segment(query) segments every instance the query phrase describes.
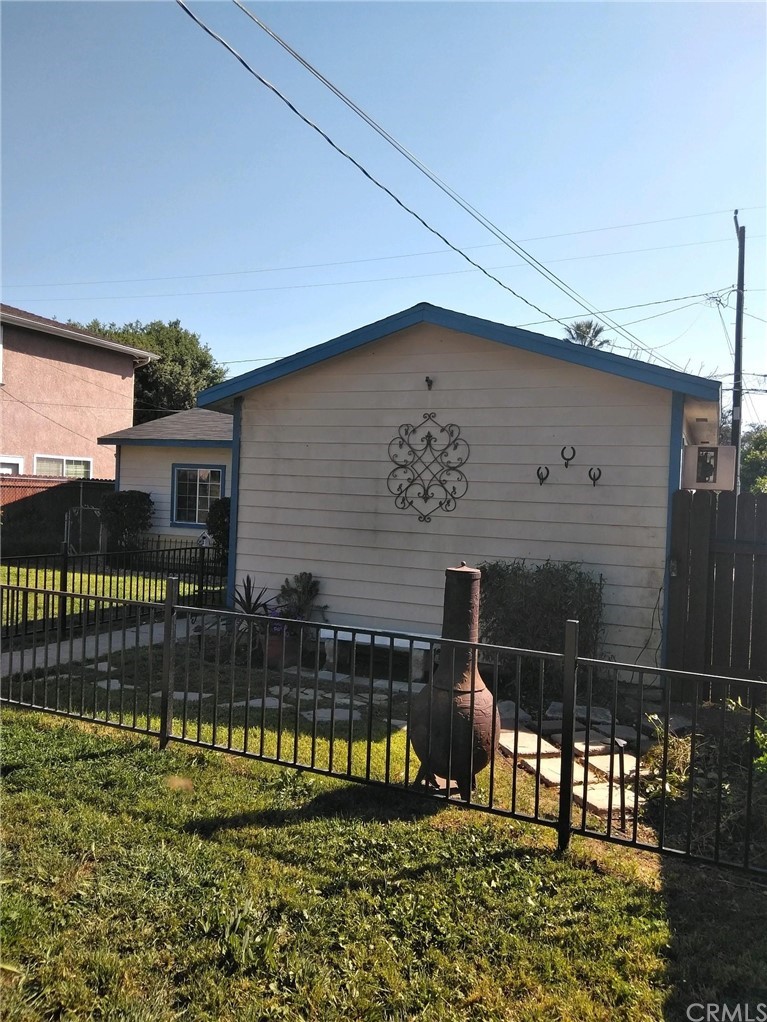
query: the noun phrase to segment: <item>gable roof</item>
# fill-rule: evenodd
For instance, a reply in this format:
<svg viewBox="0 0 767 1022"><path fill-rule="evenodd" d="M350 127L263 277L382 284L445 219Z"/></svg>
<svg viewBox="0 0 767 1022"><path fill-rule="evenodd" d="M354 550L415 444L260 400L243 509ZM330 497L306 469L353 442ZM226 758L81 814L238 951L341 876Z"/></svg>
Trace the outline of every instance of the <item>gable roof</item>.
<svg viewBox="0 0 767 1022"><path fill-rule="evenodd" d="M98 438L98 444L115 445L175 446L205 446L230 447L232 443L232 415L209 410L194 408L112 433Z"/></svg>
<svg viewBox="0 0 767 1022"><path fill-rule="evenodd" d="M511 347L542 355L705 400L719 401L720 382L660 367L646 362L521 329L424 303L420 303L414 307L299 352L211 387L198 394L197 402L200 407L228 406L233 399L245 392L379 340L422 322L473 335Z"/></svg>
<svg viewBox="0 0 767 1022"><path fill-rule="evenodd" d="M120 343L73 325L46 318L2 303L0 307L0 321L10 325L54 335L70 340L107 349L133 357L137 367L145 365L159 357L155 353Z"/></svg>

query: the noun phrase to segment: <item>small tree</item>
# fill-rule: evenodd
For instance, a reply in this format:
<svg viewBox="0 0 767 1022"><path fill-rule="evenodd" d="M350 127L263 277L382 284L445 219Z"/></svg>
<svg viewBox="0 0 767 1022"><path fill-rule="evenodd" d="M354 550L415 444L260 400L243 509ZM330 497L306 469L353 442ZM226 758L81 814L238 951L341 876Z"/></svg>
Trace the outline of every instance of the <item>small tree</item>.
<svg viewBox="0 0 767 1022"><path fill-rule="evenodd" d="M142 491L126 490L107 494L102 503L102 519L107 529L112 547L127 549L137 544L139 536L151 527L154 504L149 494Z"/></svg>

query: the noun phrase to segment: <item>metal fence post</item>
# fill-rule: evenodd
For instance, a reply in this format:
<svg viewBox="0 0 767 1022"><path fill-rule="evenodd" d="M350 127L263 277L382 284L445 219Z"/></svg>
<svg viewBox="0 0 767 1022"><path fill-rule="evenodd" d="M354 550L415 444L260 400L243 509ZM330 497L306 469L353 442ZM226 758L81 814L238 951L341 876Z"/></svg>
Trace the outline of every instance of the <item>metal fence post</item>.
<svg viewBox="0 0 767 1022"><path fill-rule="evenodd" d="M571 834L571 816L573 796L573 774L575 718L576 677L577 669L579 621L570 619L566 623L563 671L561 766L559 811L558 820L558 852L565 852L569 845Z"/></svg>
<svg viewBox="0 0 767 1022"><path fill-rule="evenodd" d="M160 749L165 749L171 737L173 728L173 698L175 674L176 604L178 603L179 579L176 575L167 578L164 606L163 631L163 654L161 686L160 735Z"/></svg>
<svg viewBox="0 0 767 1022"><path fill-rule="evenodd" d="M205 579L206 557L206 548L201 545L198 549L198 575L196 601L198 607L204 606Z"/></svg>
<svg viewBox="0 0 767 1022"><path fill-rule="evenodd" d="M68 573L69 569L68 546L67 542L62 542L60 552L59 589L62 593L68 592ZM60 596L58 602L58 621L60 632L66 634L67 614L67 600L66 596Z"/></svg>

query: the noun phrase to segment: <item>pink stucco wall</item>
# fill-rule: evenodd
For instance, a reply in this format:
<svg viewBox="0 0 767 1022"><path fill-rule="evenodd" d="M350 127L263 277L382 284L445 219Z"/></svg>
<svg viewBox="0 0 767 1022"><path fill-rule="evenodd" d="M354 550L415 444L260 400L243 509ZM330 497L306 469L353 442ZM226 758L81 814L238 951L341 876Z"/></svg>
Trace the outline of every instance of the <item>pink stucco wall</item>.
<svg viewBox="0 0 767 1022"><path fill-rule="evenodd" d="M133 382L134 364L131 356L35 331L3 324L2 381L0 388L0 453L6 457L23 458L23 474L35 474L35 455L61 456L92 460L92 478L115 478L115 448L96 444L99 436L131 426L133 415Z"/></svg>

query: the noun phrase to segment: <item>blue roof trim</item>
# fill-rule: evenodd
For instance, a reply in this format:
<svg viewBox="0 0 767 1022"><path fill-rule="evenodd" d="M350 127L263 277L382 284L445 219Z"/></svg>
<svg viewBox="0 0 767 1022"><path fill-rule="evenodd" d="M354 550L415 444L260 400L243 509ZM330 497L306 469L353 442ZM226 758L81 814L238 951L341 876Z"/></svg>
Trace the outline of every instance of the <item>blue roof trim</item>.
<svg viewBox="0 0 767 1022"><path fill-rule="evenodd" d="M182 447L197 448L232 448L232 440L194 440L172 439L142 439L120 438L108 440L100 437L98 444L121 447L129 445L140 446Z"/></svg>
<svg viewBox="0 0 767 1022"><path fill-rule="evenodd" d="M715 401L719 399L720 383L644 362L498 323L424 303L414 307L302 351L202 391L197 398L198 407L209 407L227 401L247 391L263 385L423 322L474 335L516 348L698 398Z"/></svg>

